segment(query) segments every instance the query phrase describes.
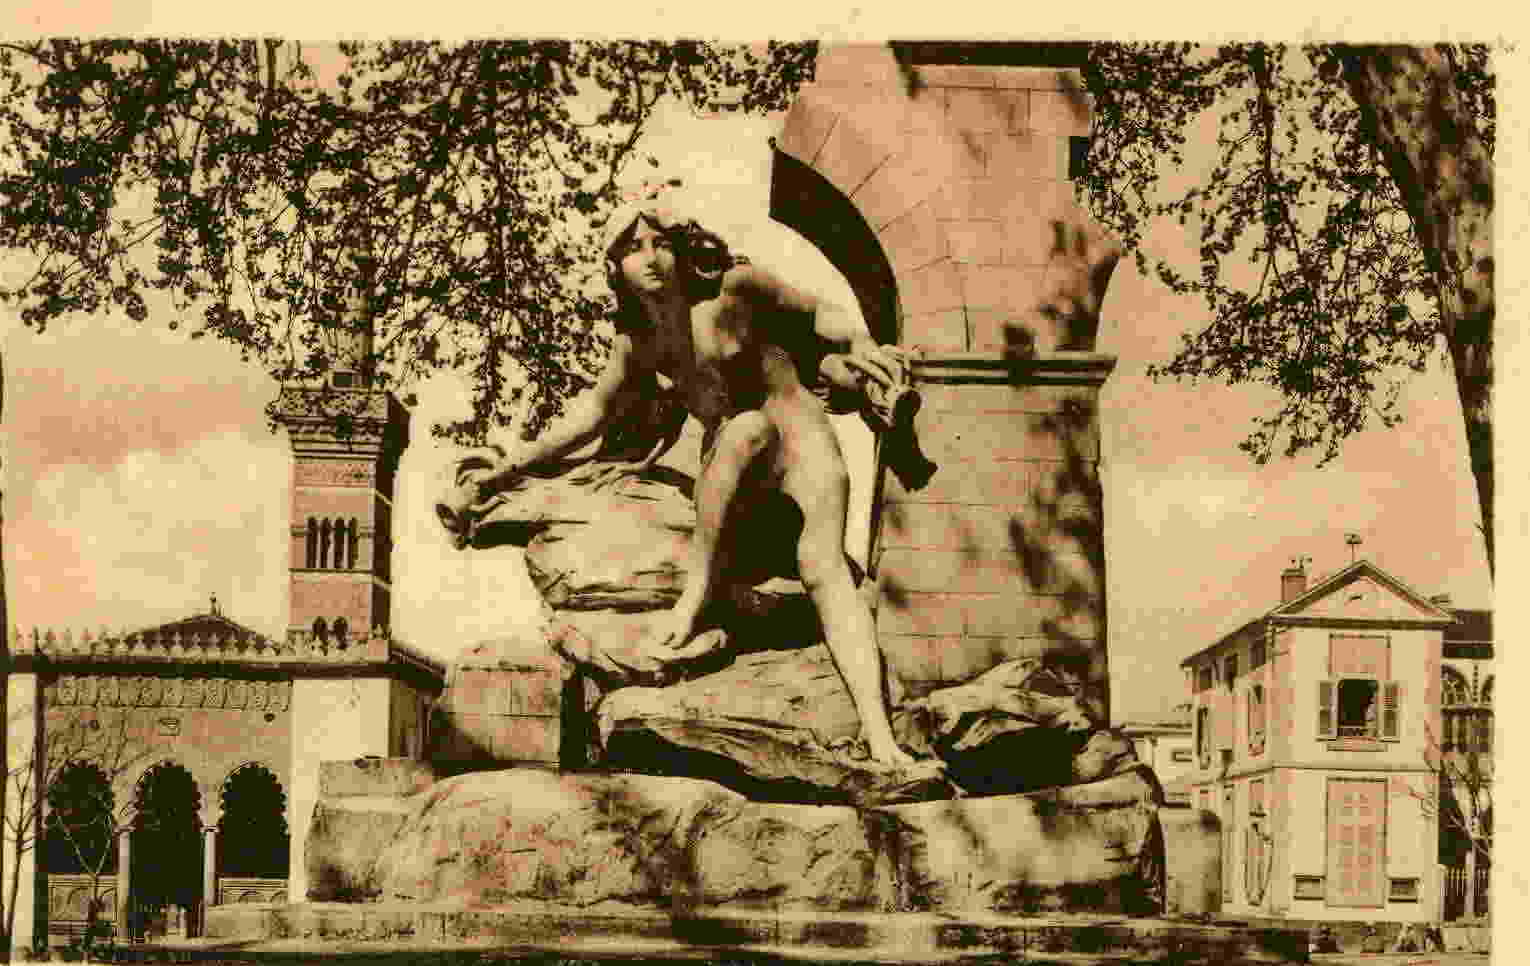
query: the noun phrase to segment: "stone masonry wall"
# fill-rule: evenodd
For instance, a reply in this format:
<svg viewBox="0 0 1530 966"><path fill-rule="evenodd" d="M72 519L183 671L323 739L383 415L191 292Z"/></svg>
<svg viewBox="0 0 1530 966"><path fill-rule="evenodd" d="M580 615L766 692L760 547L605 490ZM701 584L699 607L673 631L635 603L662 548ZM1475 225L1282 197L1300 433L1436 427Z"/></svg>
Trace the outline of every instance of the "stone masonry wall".
<svg viewBox="0 0 1530 966"><path fill-rule="evenodd" d="M1077 70L1059 68L900 64L886 45L821 49L815 83L803 89L788 116L778 147L828 180L853 203L878 240L897 281L900 344L923 351L918 373L926 402L917 429L925 453L941 466L926 486L906 491L889 473L879 513L880 636L890 663L914 692L967 678L1011 658L1048 654L1079 671L1107 715L1103 530L1099 477L1098 391L1114 360L1094 353L1102 300L1120 250L1076 201L1069 177L1070 139L1089 135L1090 111Z"/></svg>

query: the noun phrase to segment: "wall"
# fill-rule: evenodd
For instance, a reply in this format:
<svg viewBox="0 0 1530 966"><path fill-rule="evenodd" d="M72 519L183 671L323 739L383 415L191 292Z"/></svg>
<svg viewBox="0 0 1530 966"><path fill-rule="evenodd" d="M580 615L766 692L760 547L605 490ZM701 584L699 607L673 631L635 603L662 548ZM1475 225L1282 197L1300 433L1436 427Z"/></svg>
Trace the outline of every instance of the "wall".
<svg viewBox="0 0 1530 966"><path fill-rule="evenodd" d="M291 753L291 714L285 697L271 708L213 708L172 706L160 701L158 706L125 708L50 703L45 714L49 730L65 728L70 718L95 719L102 724L101 734L114 733L120 715L127 716L126 752L133 764L115 777L113 791L120 805L127 803L144 771L167 760L183 767L195 778L201 798L201 820L204 828L214 826L221 815L221 792L224 781L240 766L255 761L271 771L286 790L289 785ZM284 690L291 686L286 682L274 682Z"/></svg>
<svg viewBox="0 0 1530 966"><path fill-rule="evenodd" d="M1332 920L1370 919L1410 921L1432 917L1437 900L1436 827L1410 789L1423 792L1434 780L1423 759L1439 732L1439 672L1440 632L1437 628L1376 625L1278 627L1268 645L1265 667L1249 669L1249 646L1262 632L1262 624L1239 634L1196 660L1214 662L1217 672L1212 688L1191 694L1193 707L1210 706L1215 720L1211 768L1197 768L1196 779L1212 788L1212 805L1231 832L1229 913ZM1331 777L1374 777L1387 783L1386 877L1418 877L1421 893L1419 902L1387 902L1379 908L1330 907L1325 900L1294 898L1295 875L1326 875L1328 825L1327 782ZM1335 632L1386 636L1389 644L1389 679L1399 682L1398 740L1345 742L1318 738L1318 683L1330 675L1330 638ZM1244 839L1249 821L1249 782L1265 778L1265 824L1271 839L1270 881L1262 901L1252 905L1245 894ZM1267 736L1264 754L1256 756L1249 747L1246 698L1249 684L1257 680L1266 686ZM1227 654L1238 654L1238 674L1230 691L1222 673ZM1230 815L1223 808L1223 786L1234 785L1234 807ZM1231 747L1230 767L1223 771L1218 747Z"/></svg>
<svg viewBox="0 0 1530 966"><path fill-rule="evenodd" d="M1422 921L1434 918L1438 903L1435 824L1408 790L1409 783L1423 780L1416 774L1381 773L1374 776L1387 782L1386 876L1420 878L1420 898L1418 902L1387 902L1380 908L1330 907L1324 899L1291 899L1286 915L1292 918L1322 920ZM1290 868L1289 875L1326 875L1328 779L1369 777L1355 771L1293 770L1287 776L1291 813L1290 829L1284 841L1289 852Z"/></svg>
<svg viewBox="0 0 1530 966"><path fill-rule="evenodd" d="M1093 352L1104 290L1120 252L1076 203L1068 176L1070 138L1089 133L1089 108L1076 71L1055 68L899 65L887 46L821 48L815 83L801 90L784 124L779 148L848 198L893 274L900 345L922 350L925 399L916 430L928 456L941 465L927 485L906 487L889 474L879 527L879 636L888 661L915 693L968 678L1008 659L1043 655L1076 671L1108 720L1097 395L1112 361ZM833 236L851 230L839 224L816 224L810 215L787 221L830 254ZM856 290L874 332L884 328L874 312L886 293ZM840 266L852 284L875 275ZM773 185L772 212L791 204Z"/></svg>
<svg viewBox="0 0 1530 966"><path fill-rule="evenodd" d="M420 759L424 753L430 698L411 684L395 679L389 682L389 727L388 756Z"/></svg>
<svg viewBox="0 0 1530 966"><path fill-rule="evenodd" d="M1390 677L1400 684L1399 715L1399 740L1381 743L1379 749L1359 751L1335 750L1329 742L1317 737L1318 682L1329 677L1329 640L1333 630L1322 627L1293 627L1290 678L1292 684L1290 758L1294 762L1353 767L1421 768L1432 737L1439 735L1438 684L1440 637L1439 629L1378 629L1359 633L1387 635L1390 643Z"/></svg>
<svg viewBox="0 0 1530 966"><path fill-rule="evenodd" d="M293 901L305 901L307 886L305 843L314 805L318 797L319 764L324 761L352 759L368 755L389 756L391 685L386 677L367 678L340 678L300 679L293 681L291 724L295 737L291 758L288 823L292 833L289 879L291 886L289 893Z"/></svg>

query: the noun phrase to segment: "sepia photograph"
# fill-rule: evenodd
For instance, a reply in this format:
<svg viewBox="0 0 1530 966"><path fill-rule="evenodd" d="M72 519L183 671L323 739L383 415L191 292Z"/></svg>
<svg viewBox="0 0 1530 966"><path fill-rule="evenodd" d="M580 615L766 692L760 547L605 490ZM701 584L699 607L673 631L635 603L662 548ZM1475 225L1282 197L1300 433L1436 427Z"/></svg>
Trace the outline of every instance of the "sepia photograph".
<svg viewBox="0 0 1530 966"><path fill-rule="evenodd" d="M899 36L746 27L688 38L628 17L596 30L300 30L37 27L0 34L0 282L5 791L0 804L0 945L12 962L1281 963L1390 966L1511 962L1491 911L1524 887L1495 844L1495 573L1526 522L1495 495L1497 326L1499 72L1522 52L1486 37L1384 43L1293 34L1198 38L924 28Z"/></svg>

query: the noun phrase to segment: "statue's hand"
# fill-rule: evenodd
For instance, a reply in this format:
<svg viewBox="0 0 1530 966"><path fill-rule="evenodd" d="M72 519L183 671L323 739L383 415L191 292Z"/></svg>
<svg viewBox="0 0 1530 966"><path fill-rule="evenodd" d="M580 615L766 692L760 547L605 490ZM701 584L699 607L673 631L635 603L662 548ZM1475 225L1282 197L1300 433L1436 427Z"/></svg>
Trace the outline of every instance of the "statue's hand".
<svg viewBox="0 0 1530 966"><path fill-rule="evenodd" d="M454 477L458 493L458 501L465 506L475 506L481 503L504 485L514 474L502 448L492 446L468 450L456 460Z"/></svg>
<svg viewBox="0 0 1530 966"><path fill-rule="evenodd" d="M651 462L647 460L640 461L627 461L593 464L570 477L573 482L583 485L589 485L592 491L598 492L616 484L628 477L642 474L651 468Z"/></svg>
<svg viewBox="0 0 1530 966"><path fill-rule="evenodd" d="M865 402L859 408L877 430L891 429L910 419L918 407L918 395L911 385L911 366L908 354L897 347L880 345L869 339L856 340L848 352L827 355L820 364L820 374L834 394L852 393Z"/></svg>
<svg viewBox="0 0 1530 966"><path fill-rule="evenodd" d="M865 392L869 383L874 383L884 391L909 382L909 363L907 355L897 347L880 345L870 339L860 339L853 343L847 352L826 354L820 365L820 373L828 383L839 389Z"/></svg>

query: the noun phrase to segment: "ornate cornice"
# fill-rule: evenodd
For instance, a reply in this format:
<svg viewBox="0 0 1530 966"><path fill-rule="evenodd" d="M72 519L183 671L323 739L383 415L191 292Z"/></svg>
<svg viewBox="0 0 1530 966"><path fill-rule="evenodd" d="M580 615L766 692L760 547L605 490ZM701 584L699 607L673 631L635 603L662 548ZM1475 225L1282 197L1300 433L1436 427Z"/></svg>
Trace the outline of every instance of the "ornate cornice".
<svg viewBox="0 0 1530 966"><path fill-rule="evenodd" d="M9 639L8 663L13 670L43 670L70 667L119 667L137 665L158 665L187 670L205 666L245 670L278 669L286 676L322 676L343 670L402 668L425 675L439 685L445 678L445 666L380 629L342 644L317 638L309 631L291 630L281 642L250 631L231 628L226 631L184 632L161 629L125 634L60 631L36 629L29 632L14 630Z"/></svg>
<svg viewBox="0 0 1530 966"><path fill-rule="evenodd" d="M1094 352L1069 352L1065 351L1025 356L996 353L927 353L911 361L916 382L939 383L991 383L1021 385L1102 385L1116 365L1116 357Z"/></svg>

